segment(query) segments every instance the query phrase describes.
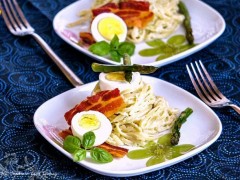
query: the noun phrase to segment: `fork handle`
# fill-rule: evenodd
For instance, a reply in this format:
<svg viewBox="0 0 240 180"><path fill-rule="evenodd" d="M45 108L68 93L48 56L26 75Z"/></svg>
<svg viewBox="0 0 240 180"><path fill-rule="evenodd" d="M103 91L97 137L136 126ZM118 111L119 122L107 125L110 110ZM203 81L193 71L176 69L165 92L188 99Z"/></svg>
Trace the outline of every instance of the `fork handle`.
<svg viewBox="0 0 240 180"><path fill-rule="evenodd" d="M240 107L236 106L238 105L233 104L229 104L229 106L233 108L239 115L240 113Z"/></svg>
<svg viewBox="0 0 240 180"><path fill-rule="evenodd" d="M80 86L84 84L81 79L79 79L73 71L57 56L51 48L38 34L34 33L31 34L34 38L41 46L44 50L51 58L54 62L59 68L62 72L64 74L74 87L76 87Z"/></svg>

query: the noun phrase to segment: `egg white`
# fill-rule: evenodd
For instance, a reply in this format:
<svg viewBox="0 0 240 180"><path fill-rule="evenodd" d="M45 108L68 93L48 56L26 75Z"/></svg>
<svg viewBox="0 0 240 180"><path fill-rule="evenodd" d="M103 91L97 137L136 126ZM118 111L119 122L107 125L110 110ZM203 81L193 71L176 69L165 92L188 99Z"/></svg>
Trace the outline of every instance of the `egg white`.
<svg viewBox="0 0 240 180"><path fill-rule="evenodd" d="M108 80L106 77L107 73L103 73L103 72L99 74L99 86L101 91L108 90L112 90L116 88L117 88L121 91L129 89L129 90L133 90L139 87L139 85L141 81L141 76L139 72L133 72L132 79L132 81L130 83L125 80L126 81L118 81Z"/></svg>
<svg viewBox="0 0 240 180"><path fill-rule="evenodd" d="M93 19L91 26L91 32L94 38L97 42L101 41L105 41L109 42L109 40L105 39L101 34L98 29L98 25L101 20L105 18L112 17L115 19L116 19L116 21L120 22L120 23L123 28L124 29L122 34L118 35L119 41L121 42L125 41L125 40L127 36L127 26L125 22L124 23L123 19L116 15L112 13L102 13L100 14Z"/></svg>
<svg viewBox="0 0 240 180"><path fill-rule="evenodd" d="M91 111L85 111L75 114L71 122L71 129L74 136L76 136L82 140L84 134L89 131L83 128L79 125L79 121L84 114L91 114L96 115L98 120L100 121L100 125L98 129L92 130L94 133L96 137L95 141L93 146L97 146L103 143L107 140L110 135L112 131L112 126L108 118L103 114L101 112L95 111L89 110Z"/></svg>

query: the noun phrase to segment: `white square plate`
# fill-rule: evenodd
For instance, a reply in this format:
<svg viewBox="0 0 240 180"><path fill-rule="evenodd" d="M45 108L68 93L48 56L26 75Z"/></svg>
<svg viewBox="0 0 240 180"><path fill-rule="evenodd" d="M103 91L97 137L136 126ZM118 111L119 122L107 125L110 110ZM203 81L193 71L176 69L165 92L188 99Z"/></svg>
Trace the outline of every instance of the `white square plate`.
<svg viewBox="0 0 240 180"><path fill-rule="evenodd" d="M134 54L131 58L133 64L141 64L157 66L162 66L176 61L184 58L194 53L199 51L207 46L219 37L223 32L225 28L225 22L221 15L215 10L206 4L201 1L197 0L182 0L188 8L191 19L192 28L195 41L196 46L181 53L177 54L165 59L159 61L155 61L157 56L145 57L139 55L138 53L139 51L148 47L149 48L145 42L140 43L136 44L136 49ZM118 64L118 63L103 57L98 56L91 53L91 52L84 48L71 41L69 37L65 35L67 31L67 33L72 35L72 34L78 38L79 32L84 32L89 31L89 25L90 23L87 25L78 26L73 28L67 28L66 25L79 19L77 15L82 10L90 9L93 0L79 0L63 9L56 15L53 22L53 26L56 33L66 42L81 52L103 63ZM178 34L186 34L182 24L179 29L171 35Z"/></svg>
<svg viewBox="0 0 240 180"><path fill-rule="evenodd" d="M104 164L99 164L85 160L77 163L90 170L103 175L118 177L124 177L138 175L158 170L175 164L189 158L204 150L217 140L221 133L222 129L222 125L219 119L211 109L196 97L184 90L174 85L162 80L153 77L143 76L143 81L148 82L153 88L155 95L162 96L168 101L170 106L177 108L181 111L188 107L193 108L193 113L183 125L181 129L181 136L179 144L193 144L196 148L189 152L181 156L150 167L146 167L146 163L147 159L139 160L132 160L127 157L115 159L110 163ZM63 130L68 129L68 125L64 118L64 114L87 97L91 95L91 93L97 82L93 82L70 90L63 93L47 101L38 108L34 115L34 124L37 129L44 138L58 150L71 159L72 159L71 155L53 140L48 131L48 127L52 127L57 130Z"/></svg>

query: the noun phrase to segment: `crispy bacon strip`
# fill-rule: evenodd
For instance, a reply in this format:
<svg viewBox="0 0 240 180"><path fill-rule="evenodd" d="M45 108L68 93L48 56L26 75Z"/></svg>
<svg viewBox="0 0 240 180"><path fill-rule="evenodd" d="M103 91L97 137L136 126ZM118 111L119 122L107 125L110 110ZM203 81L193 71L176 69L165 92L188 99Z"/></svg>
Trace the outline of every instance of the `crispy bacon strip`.
<svg viewBox="0 0 240 180"><path fill-rule="evenodd" d="M107 8L118 9L118 4L114 3L110 3L112 2L106 4L102 6L100 7L102 8Z"/></svg>
<svg viewBox="0 0 240 180"><path fill-rule="evenodd" d="M124 2L120 2L119 4L119 8L122 9L129 9L138 10L145 11L149 11L150 3L146 1L126 1Z"/></svg>
<svg viewBox="0 0 240 180"><path fill-rule="evenodd" d="M115 3L108 3L98 8L92 9L92 12L94 17L102 13L104 13L113 12L113 13L119 9L117 4Z"/></svg>
<svg viewBox="0 0 240 180"><path fill-rule="evenodd" d="M115 14L121 17L125 22L129 28L136 27L143 29L145 27L146 27L149 22L152 21L154 13L153 15L153 13L149 11L145 11L129 10L122 10L115 13Z"/></svg>
<svg viewBox="0 0 240 180"><path fill-rule="evenodd" d="M98 111L102 113L107 117L109 117L120 110L125 107L125 104L123 98L121 97L119 89L115 88L117 89L111 90L101 91L95 95L88 97L87 98L87 99L78 104L73 108L64 114L65 118L68 124L71 125L71 121L73 117L76 113L89 110L93 110Z"/></svg>
<svg viewBox="0 0 240 180"><path fill-rule="evenodd" d="M125 156L128 152L128 149L123 148L121 147L115 146L105 143L102 144L96 147L98 147L104 149L114 156L114 157L121 158Z"/></svg>
<svg viewBox="0 0 240 180"><path fill-rule="evenodd" d="M80 32L79 37L80 35L81 40L81 43L88 46L93 44L96 43L96 42L93 37L91 33L87 32Z"/></svg>
<svg viewBox="0 0 240 180"><path fill-rule="evenodd" d="M145 1L125 1L127 2L123 2L119 3L119 8L117 4L114 5L114 3L109 3L105 5L98 8L92 10L93 16L94 17L102 13L111 12L117 15L123 19L127 25L127 27L137 27L142 29L153 19L154 15L149 9L150 3Z"/></svg>
<svg viewBox="0 0 240 180"><path fill-rule="evenodd" d="M59 131L59 136L63 138L64 139L69 135L73 135L71 129L71 128L64 130L60 132Z"/></svg>
<svg viewBox="0 0 240 180"><path fill-rule="evenodd" d="M99 8L97 9L93 9L92 12L94 17L95 17L100 14L103 13L111 13L112 12L113 14L114 10L110 8Z"/></svg>

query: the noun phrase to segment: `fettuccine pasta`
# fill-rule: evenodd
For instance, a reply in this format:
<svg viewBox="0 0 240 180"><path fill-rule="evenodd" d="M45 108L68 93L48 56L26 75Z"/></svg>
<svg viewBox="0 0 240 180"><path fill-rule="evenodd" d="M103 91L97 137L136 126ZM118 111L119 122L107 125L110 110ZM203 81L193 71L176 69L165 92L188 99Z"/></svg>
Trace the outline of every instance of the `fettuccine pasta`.
<svg viewBox="0 0 240 180"><path fill-rule="evenodd" d="M128 30L128 40L129 40L136 43L144 41L149 41L155 39L159 39L168 37L168 36L176 30L183 21L184 20L184 16L178 12L178 6L179 0L148 0L150 3L150 9L154 14L154 18L144 29L140 29L136 27L133 28Z"/></svg>
<svg viewBox="0 0 240 180"><path fill-rule="evenodd" d="M107 143L118 146L124 145L135 146L144 146L148 141L157 139L160 133L170 128L176 119L179 112L178 110L173 108L169 107L168 102L162 97L154 95L151 85L141 82L138 88L134 90L125 90L121 92L121 94L127 106L116 114L109 117L113 127L113 131L107 141Z"/></svg>

